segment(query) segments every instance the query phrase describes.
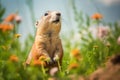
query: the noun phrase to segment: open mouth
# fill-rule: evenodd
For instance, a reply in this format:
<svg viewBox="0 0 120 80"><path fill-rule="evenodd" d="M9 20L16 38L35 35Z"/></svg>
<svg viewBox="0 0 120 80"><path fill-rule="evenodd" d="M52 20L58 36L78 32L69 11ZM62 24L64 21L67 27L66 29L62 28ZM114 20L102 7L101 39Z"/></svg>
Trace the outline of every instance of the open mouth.
<svg viewBox="0 0 120 80"><path fill-rule="evenodd" d="M53 21L53 23L57 23L61 20L57 19Z"/></svg>
<svg viewBox="0 0 120 80"><path fill-rule="evenodd" d="M56 23L60 22L60 18L58 17L57 16L55 20L53 20L53 23Z"/></svg>

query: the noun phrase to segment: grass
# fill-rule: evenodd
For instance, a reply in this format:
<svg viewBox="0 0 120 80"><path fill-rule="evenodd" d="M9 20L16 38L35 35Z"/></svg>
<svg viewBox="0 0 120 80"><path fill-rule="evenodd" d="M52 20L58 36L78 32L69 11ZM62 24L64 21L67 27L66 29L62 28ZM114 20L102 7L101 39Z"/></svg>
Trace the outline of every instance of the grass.
<svg viewBox="0 0 120 80"><path fill-rule="evenodd" d="M23 64L26 58L26 55L28 55L28 52L33 42L34 38L33 36L29 35L24 43L24 47L23 49L19 39L21 35L19 33L18 35L19 23L15 20L13 18L12 22L10 19L9 23L13 25L14 28L12 29L8 23L3 23L5 22L2 18L3 14L4 16L5 9L1 7L0 10L1 14L0 15L0 60L0 80L57 80L71 80L75 78L77 79L81 76L85 76L86 77L88 76L100 67L104 67L106 62L112 55L117 54L120 52L120 40L118 40L119 36L120 28L119 29L120 25L117 23L106 23L102 21L102 14L99 13L97 14L93 14L93 17L86 15L84 15L84 13L76 11L74 11L75 16L75 20L77 23L78 29L77 27L78 31L76 34L76 32L72 31L70 35L69 33L69 37L63 36L62 35L62 39L64 50L64 54L62 66L59 66L60 70L59 72L53 75L45 73L45 70L43 66L42 67L38 65L31 65L27 67L24 67ZM100 34L100 36L94 34L89 30L91 26L97 26L93 28L97 31L98 31L96 34ZM79 36L77 41L75 37L77 33ZM109 29L106 29L105 25L107 25ZM103 32L101 31L99 33L98 28L99 30L103 30ZM4 27L3 26L7 24L6 28ZM102 25L104 27L101 27L101 23ZM101 15L100 16L100 17L96 15ZM5 18L9 18L11 17L7 17ZM12 14L8 15L11 16L11 15Z"/></svg>

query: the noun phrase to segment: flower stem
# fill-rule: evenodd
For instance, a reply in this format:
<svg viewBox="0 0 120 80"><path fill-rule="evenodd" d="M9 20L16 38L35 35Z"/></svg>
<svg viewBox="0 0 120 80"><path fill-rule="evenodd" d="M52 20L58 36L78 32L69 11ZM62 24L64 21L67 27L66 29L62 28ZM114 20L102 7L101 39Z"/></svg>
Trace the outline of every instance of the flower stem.
<svg viewBox="0 0 120 80"><path fill-rule="evenodd" d="M41 66L43 74L45 77L47 76L45 70L44 65L43 67L43 63ZM44 80L45 80L45 79L44 78Z"/></svg>
<svg viewBox="0 0 120 80"><path fill-rule="evenodd" d="M56 62L58 63L58 67L60 71L61 72L62 72L59 60Z"/></svg>

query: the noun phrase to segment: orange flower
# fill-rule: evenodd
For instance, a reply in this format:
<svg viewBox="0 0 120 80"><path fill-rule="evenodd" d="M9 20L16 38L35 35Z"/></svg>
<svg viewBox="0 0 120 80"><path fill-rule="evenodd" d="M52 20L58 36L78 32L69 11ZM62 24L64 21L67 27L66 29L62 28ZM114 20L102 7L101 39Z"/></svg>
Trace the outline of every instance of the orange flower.
<svg viewBox="0 0 120 80"><path fill-rule="evenodd" d="M96 13L92 15L92 19L94 19L98 20L103 18L103 15L99 13Z"/></svg>
<svg viewBox="0 0 120 80"><path fill-rule="evenodd" d="M73 57L77 60L80 61L81 59L80 51L77 49L75 49L71 51L72 57Z"/></svg>
<svg viewBox="0 0 120 80"><path fill-rule="evenodd" d="M13 26L14 27L12 24L8 23L1 23L0 26L0 30L4 31L2 32L13 30Z"/></svg>
<svg viewBox="0 0 120 80"><path fill-rule="evenodd" d="M40 64L42 63L38 60L34 60L33 63L33 65L38 66L42 65Z"/></svg>
<svg viewBox="0 0 120 80"><path fill-rule="evenodd" d="M79 56L80 55L80 51L77 49L75 49L71 51L72 56L75 57Z"/></svg>
<svg viewBox="0 0 120 80"><path fill-rule="evenodd" d="M7 16L4 20L6 22L11 22L15 19L16 15L17 14L11 14Z"/></svg>
<svg viewBox="0 0 120 80"><path fill-rule="evenodd" d="M9 59L10 61L14 62L18 62L19 59L18 58L16 55L11 55Z"/></svg>
<svg viewBox="0 0 120 80"><path fill-rule="evenodd" d="M79 67L78 63L71 63L68 68L68 70L70 70L75 69Z"/></svg>
<svg viewBox="0 0 120 80"><path fill-rule="evenodd" d="M46 62L46 56L42 55L43 56L40 56L38 60L34 60L33 63L34 66L39 66L44 65L45 66L46 65L45 60Z"/></svg>
<svg viewBox="0 0 120 80"><path fill-rule="evenodd" d="M37 66L46 65L45 61L35 60L33 62L34 67L35 66Z"/></svg>

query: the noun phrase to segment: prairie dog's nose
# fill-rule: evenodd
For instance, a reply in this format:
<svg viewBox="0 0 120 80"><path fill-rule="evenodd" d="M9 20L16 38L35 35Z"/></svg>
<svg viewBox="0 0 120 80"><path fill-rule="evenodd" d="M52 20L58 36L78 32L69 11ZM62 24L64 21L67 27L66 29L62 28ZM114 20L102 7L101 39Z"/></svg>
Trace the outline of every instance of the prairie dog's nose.
<svg viewBox="0 0 120 80"><path fill-rule="evenodd" d="M57 12L56 14L57 16L61 16L61 13Z"/></svg>

